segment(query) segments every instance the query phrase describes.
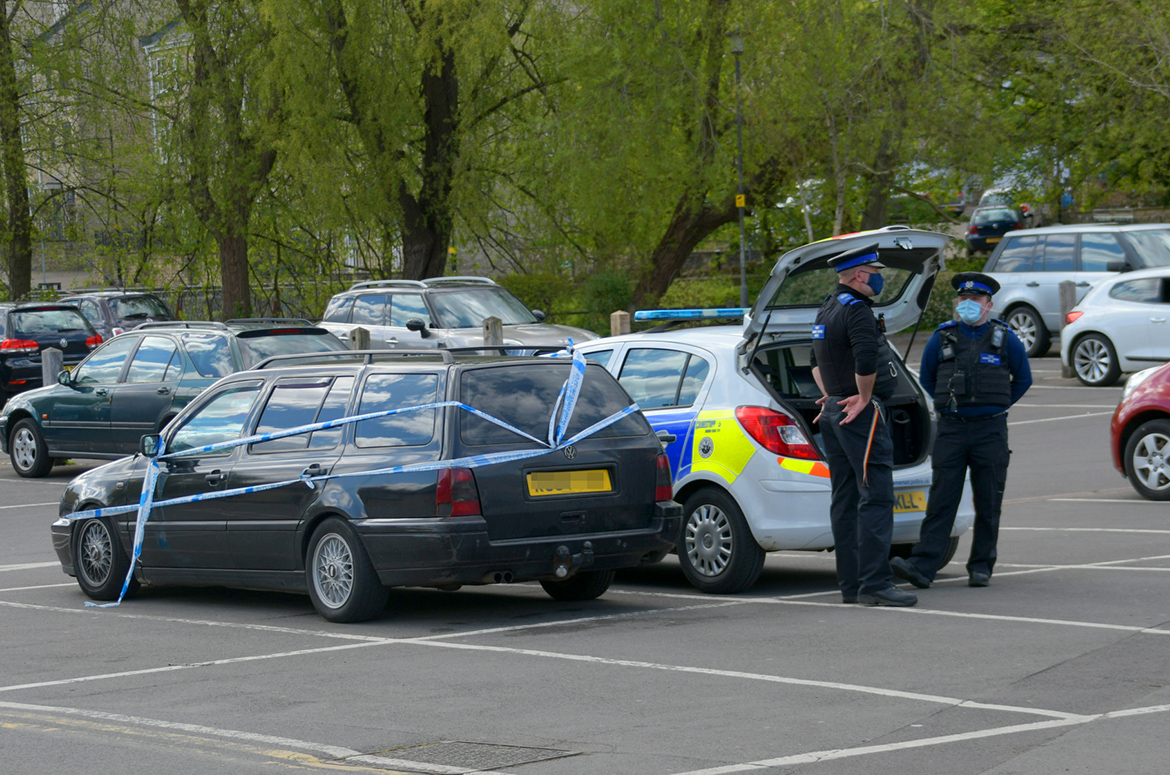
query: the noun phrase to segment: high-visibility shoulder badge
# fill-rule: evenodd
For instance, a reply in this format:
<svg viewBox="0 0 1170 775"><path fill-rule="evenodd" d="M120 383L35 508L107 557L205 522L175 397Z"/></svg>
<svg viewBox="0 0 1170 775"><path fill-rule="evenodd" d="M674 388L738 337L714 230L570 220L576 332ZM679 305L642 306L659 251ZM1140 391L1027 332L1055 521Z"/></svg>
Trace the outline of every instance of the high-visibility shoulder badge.
<svg viewBox="0 0 1170 775"><path fill-rule="evenodd" d="M1000 366L1002 362L1001 356L997 354L987 353L982 353L980 356L980 362L982 363Z"/></svg>
<svg viewBox="0 0 1170 775"><path fill-rule="evenodd" d="M817 325L812 325L812 339L825 339L825 325L821 324Z"/></svg>

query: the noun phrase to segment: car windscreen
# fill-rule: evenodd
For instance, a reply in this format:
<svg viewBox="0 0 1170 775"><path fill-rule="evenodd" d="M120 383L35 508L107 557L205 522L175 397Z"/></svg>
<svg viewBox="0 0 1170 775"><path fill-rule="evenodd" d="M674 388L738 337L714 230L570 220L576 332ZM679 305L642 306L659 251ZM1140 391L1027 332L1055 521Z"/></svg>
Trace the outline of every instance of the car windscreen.
<svg viewBox="0 0 1170 775"><path fill-rule="evenodd" d="M290 329L286 330L268 330L256 332L241 332L238 336L238 341L245 368L251 368L258 363L272 356L345 350L349 349L334 336L323 329Z"/></svg>
<svg viewBox="0 0 1170 775"><path fill-rule="evenodd" d="M503 288L489 287L468 288L431 294L429 298L438 319L436 325L442 328L480 328L487 317L498 317L503 324L521 324L538 322L531 312L519 299Z"/></svg>
<svg viewBox="0 0 1170 775"><path fill-rule="evenodd" d="M183 344L197 371L202 377L215 378L226 376L234 371L230 349L230 344L226 336L218 334L187 333L182 336Z"/></svg>
<svg viewBox="0 0 1170 775"><path fill-rule="evenodd" d="M36 308L13 311L14 334L17 338L43 336L83 331L92 333L92 327L76 308Z"/></svg>
<svg viewBox="0 0 1170 775"><path fill-rule="evenodd" d="M462 402L542 440L547 439L549 422L562 387L570 373L570 362L551 360L544 362L530 362L468 370L461 377L459 393ZM580 395L565 434L566 439L630 405L632 401L616 381L599 364L590 364L586 369ZM468 412L460 411L460 440L469 445L524 443L523 437ZM632 413L598 432L599 437L631 436L649 433L649 427L641 413Z"/></svg>
<svg viewBox="0 0 1170 775"><path fill-rule="evenodd" d="M149 295L142 295L119 298L110 300L110 308L116 318L126 320L151 318L160 319L173 317L166 305L156 297Z"/></svg>
<svg viewBox="0 0 1170 775"><path fill-rule="evenodd" d="M1141 260L1143 266L1170 266L1170 229L1163 230L1148 230L1129 232L1125 235Z"/></svg>

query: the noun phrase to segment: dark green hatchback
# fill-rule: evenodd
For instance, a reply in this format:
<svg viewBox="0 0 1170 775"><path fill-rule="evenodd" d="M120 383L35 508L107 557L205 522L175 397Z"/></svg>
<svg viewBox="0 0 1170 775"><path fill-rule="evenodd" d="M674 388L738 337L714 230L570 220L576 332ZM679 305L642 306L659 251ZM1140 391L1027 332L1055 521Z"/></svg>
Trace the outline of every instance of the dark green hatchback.
<svg viewBox="0 0 1170 775"><path fill-rule="evenodd" d="M248 368L273 355L335 351L348 349L333 334L303 321L260 319L218 322L169 322L148 324L109 340L74 368L59 374L57 384L19 394L7 403L0 418L0 448L9 455L15 471L25 478L46 476L55 459L70 457L112 459L136 453L141 435L158 432L191 400L223 376Z"/></svg>

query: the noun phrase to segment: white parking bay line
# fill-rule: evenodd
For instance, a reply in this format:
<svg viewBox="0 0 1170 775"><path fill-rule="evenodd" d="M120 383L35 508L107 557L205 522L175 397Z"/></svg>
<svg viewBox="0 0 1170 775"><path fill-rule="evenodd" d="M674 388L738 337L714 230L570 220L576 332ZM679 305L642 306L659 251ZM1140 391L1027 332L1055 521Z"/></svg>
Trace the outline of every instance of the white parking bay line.
<svg viewBox="0 0 1170 775"><path fill-rule="evenodd" d="M1139 499L1107 499L1086 497L1080 498L1056 497L1046 499L1049 501L1059 502L1109 503L1136 504L1160 506L1165 509L1168 505L1164 502Z"/></svg>
<svg viewBox="0 0 1170 775"><path fill-rule="evenodd" d="M1017 426L1026 424L1030 424L1059 421L1079 419L1102 416L1110 416L1114 414L1114 410L1103 412L1098 412L1086 413L1075 415L1029 420L1009 422L1008 426Z"/></svg>
<svg viewBox="0 0 1170 775"><path fill-rule="evenodd" d="M0 510L48 506L55 506L60 504L57 500L53 502L43 503L21 504L0 506Z"/></svg>
<svg viewBox="0 0 1170 775"><path fill-rule="evenodd" d="M1126 533L1141 534L1170 534L1170 529L1144 529L1122 528L1095 528L1073 527L1016 527L1000 527L1000 531L1060 532L1091 532L1128 534Z"/></svg>
<svg viewBox="0 0 1170 775"><path fill-rule="evenodd" d="M0 566L0 572L11 571L16 571L52 567L61 567L59 560L54 562L26 563Z"/></svg>
<svg viewBox="0 0 1170 775"><path fill-rule="evenodd" d="M63 582L65 583L26 586L20 587L0 588L0 593L9 592L24 591L55 588L62 587L72 587L76 586L76 582Z"/></svg>
<svg viewBox="0 0 1170 775"><path fill-rule="evenodd" d="M1116 405L1110 406L1102 404L1034 404L1021 402L1012 405L1012 409L1021 408L1042 408L1046 409L1051 408L1082 409L1109 409L1112 411L1116 409Z"/></svg>

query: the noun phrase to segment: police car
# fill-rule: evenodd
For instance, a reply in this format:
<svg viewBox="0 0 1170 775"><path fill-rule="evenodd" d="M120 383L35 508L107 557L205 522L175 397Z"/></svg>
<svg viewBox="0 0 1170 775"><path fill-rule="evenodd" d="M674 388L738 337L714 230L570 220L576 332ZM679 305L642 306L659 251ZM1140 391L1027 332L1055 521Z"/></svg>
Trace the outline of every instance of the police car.
<svg viewBox="0 0 1170 775"><path fill-rule="evenodd" d="M924 309L949 237L937 233L891 227L812 243L781 256L751 310L661 310L635 313L635 320L660 320L665 324L649 331L591 341L577 347L586 357L605 365L637 402L663 443L674 477L675 499L685 505L676 549L684 573L696 588L713 593L734 593L751 587L760 575L766 551L829 549L834 545L829 516L831 486L816 423L818 391L810 367L811 329L819 305L836 286L836 273L826 264L829 257L877 241L886 284L872 307L892 333L914 325ZM918 536L931 482L930 452L936 417L927 395L899 358L895 364L899 386L889 403L895 470L894 553L907 557ZM950 561L960 537L974 522L970 485L966 486L943 565ZM677 321L743 317L743 324L670 329Z"/></svg>

